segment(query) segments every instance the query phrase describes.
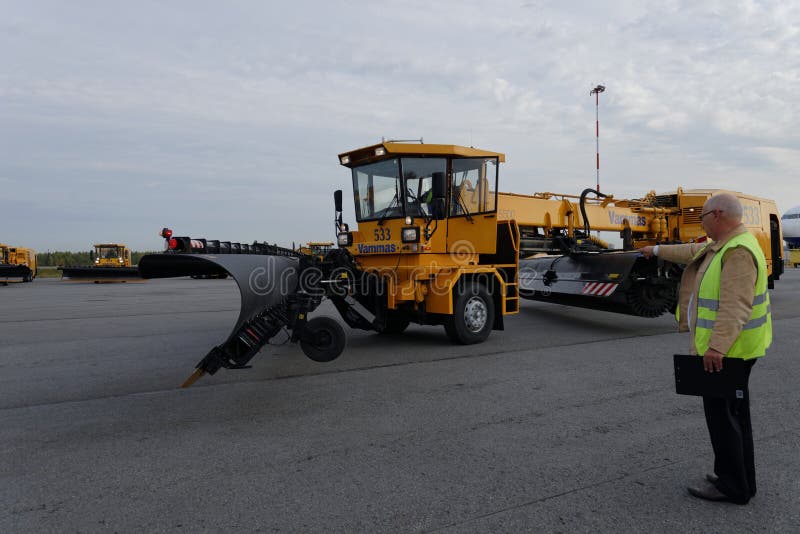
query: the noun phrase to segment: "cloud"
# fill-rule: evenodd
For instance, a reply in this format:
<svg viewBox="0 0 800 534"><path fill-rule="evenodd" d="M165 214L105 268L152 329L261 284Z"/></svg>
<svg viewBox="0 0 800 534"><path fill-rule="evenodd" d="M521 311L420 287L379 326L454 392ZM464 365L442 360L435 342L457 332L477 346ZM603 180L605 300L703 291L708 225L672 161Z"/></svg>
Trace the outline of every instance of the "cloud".
<svg viewBox="0 0 800 534"><path fill-rule="evenodd" d="M389 137L424 137L426 141L474 145L507 153L508 162L501 171L502 190L575 192L594 183L594 100L588 90L599 82L608 87L600 99L602 181L618 196L637 196L650 189L668 190L680 185L729 187L758 194L763 183L781 203L800 204L796 183L796 147L800 145L796 99L800 70L800 6L790 2L638 2L623 0L594 4L549 1L485 3L479 1L389 4L360 1L327 4L302 0L286 4L237 1L222 6L208 2L105 4L17 3L6 10L0 33L0 175L20 187L4 188L6 203L29 201L25 228L11 224L18 209L0 210L4 227L15 226L15 240L41 248L80 246L95 239L87 211L136 247L160 246L143 227L176 222L186 225L186 232L209 232L221 239L313 240L331 237L330 191L348 187L349 173L335 162L337 153ZM69 232L53 233L54 218L70 219Z"/></svg>

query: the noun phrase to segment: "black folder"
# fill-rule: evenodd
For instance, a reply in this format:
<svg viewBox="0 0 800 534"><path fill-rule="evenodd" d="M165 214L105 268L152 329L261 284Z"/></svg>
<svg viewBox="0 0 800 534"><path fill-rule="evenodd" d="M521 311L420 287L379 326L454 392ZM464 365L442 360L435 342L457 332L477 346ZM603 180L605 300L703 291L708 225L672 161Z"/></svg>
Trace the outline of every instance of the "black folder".
<svg viewBox="0 0 800 534"><path fill-rule="evenodd" d="M674 361L676 393L680 394L732 399L743 399L747 395L749 374L751 362L740 358L723 358L723 369L718 372L706 372L703 367L703 358L697 355L675 354Z"/></svg>

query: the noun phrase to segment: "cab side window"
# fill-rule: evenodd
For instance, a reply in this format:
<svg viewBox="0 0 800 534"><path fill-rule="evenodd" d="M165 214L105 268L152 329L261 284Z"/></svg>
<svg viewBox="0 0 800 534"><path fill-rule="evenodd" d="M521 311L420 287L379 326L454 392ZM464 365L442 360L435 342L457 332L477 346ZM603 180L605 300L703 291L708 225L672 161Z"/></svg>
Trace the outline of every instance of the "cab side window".
<svg viewBox="0 0 800 534"><path fill-rule="evenodd" d="M452 165L452 174L450 208L450 215L455 216L475 213L492 212L496 210L497 161L493 158L467 158L463 159L454 159Z"/></svg>

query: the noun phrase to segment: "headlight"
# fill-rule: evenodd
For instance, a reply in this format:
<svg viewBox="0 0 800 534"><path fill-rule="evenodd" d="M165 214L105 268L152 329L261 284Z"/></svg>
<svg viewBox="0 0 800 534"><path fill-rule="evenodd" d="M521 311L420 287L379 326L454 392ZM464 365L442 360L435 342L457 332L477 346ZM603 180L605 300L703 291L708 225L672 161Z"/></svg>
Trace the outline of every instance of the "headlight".
<svg viewBox="0 0 800 534"><path fill-rule="evenodd" d="M420 228L417 226L413 227L407 227L402 229L401 239L403 243L418 243L420 240Z"/></svg>
<svg viewBox="0 0 800 534"><path fill-rule="evenodd" d="M338 234L337 238L338 246L342 247L352 246L352 233L348 232L345 232Z"/></svg>
<svg viewBox="0 0 800 534"><path fill-rule="evenodd" d="M381 156L385 155L386 152L384 147L377 147L375 150L375 156Z"/></svg>
<svg viewBox="0 0 800 534"><path fill-rule="evenodd" d="M348 156L343 156L340 158L340 162L342 165L346 165L350 163L350 157Z"/></svg>

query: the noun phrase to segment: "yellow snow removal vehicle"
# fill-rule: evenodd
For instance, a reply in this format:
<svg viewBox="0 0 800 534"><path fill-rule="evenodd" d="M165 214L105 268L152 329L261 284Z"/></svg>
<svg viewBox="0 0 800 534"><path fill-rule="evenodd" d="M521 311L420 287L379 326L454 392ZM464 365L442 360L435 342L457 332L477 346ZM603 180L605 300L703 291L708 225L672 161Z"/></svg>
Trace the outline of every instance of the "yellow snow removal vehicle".
<svg viewBox="0 0 800 534"><path fill-rule="evenodd" d="M12 279L18 279L23 282L31 282L38 274L37 260L35 251L29 248L21 247L12 247L4 244L0 244L0 283L6 285Z"/></svg>
<svg viewBox="0 0 800 534"><path fill-rule="evenodd" d="M62 273L62 277L66 279L84 281L94 281L94 283L137 280L141 278L137 268L131 264L131 250L125 244L111 243L94 244L94 250L89 254L93 265L87 266L71 266L58 268Z"/></svg>
<svg viewBox="0 0 800 534"><path fill-rule="evenodd" d="M681 267L656 259L646 259L633 248L646 244L701 240L700 207L717 190L683 190L626 201L588 189L577 195L498 193L499 167L506 157L501 153L462 146L389 141L339 154L339 163L350 170L357 227L352 228L343 221L343 191L334 191L337 246L322 257L263 243L250 244L175 236L165 227L166 253L143 256L138 267L145 278L227 272L238 282L242 302L240 315L229 337L205 356L184 385L221 368L244 368L270 339L285 329L310 359L323 362L338 358L345 345L344 330L338 322L328 317L307 318L325 298L330 300L348 326L392 335L402 333L410 323L442 326L452 342L466 344L483 342L493 330L503 330L505 316L518 313L522 297L654 318L674 309ZM758 238L770 262L772 283L782 272L780 227L775 202L739 194L745 207L745 224ZM593 230L620 231L624 250L613 250L589 233Z"/></svg>

